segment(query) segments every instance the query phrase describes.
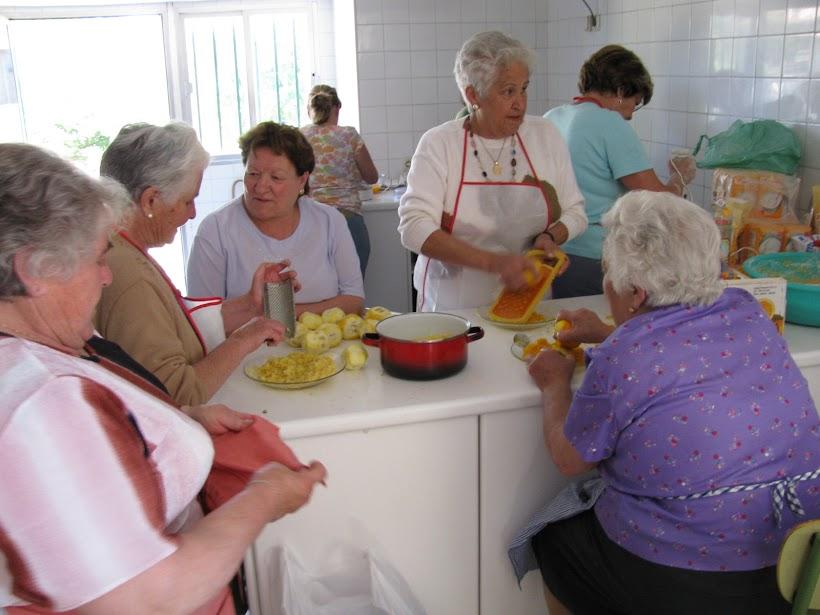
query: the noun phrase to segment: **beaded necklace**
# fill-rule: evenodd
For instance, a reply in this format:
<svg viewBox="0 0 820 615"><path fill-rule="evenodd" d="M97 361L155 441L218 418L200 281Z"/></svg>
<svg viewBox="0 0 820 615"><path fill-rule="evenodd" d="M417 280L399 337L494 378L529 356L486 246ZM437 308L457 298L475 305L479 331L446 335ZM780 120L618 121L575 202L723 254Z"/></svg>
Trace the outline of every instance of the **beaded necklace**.
<svg viewBox="0 0 820 615"><path fill-rule="evenodd" d="M512 139L511 146L511 177L514 182L517 163L516 156L517 152L515 146L515 134L511 137L507 137L504 141L497 157L493 158L482 140L481 145L489 158L493 160L492 173L497 176L501 175L502 169L499 161L506 147L507 139ZM475 157L480 167L482 176L486 181L490 181L487 171L486 171L479 155L474 133L469 122L467 128L468 128L470 143Z"/></svg>

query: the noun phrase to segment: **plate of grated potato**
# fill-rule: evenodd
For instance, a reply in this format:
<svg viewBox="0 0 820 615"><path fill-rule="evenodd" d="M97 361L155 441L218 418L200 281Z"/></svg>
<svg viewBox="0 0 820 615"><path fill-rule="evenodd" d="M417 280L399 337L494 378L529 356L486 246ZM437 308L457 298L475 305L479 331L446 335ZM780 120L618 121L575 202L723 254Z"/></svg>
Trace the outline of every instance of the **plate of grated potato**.
<svg viewBox="0 0 820 615"><path fill-rule="evenodd" d="M272 356L260 363L258 358L244 364L244 372L247 377L265 386L277 389L291 390L312 387L328 380L345 369L345 362L338 353L329 353L315 354L304 351L294 351L284 355Z"/></svg>

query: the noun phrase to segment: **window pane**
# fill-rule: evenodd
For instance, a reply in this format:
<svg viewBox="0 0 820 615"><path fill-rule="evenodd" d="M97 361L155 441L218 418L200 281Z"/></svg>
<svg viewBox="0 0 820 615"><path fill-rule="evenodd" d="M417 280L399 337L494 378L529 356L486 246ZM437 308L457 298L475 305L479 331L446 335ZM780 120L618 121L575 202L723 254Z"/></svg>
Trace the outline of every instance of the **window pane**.
<svg viewBox="0 0 820 615"><path fill-rule="evenodd" d="M237 140L240 134L251 127L246 93L244 40L241 16L198 16L185 19L188 75L191 89L191 109L193 123L205 148L213 155L222 153L235 154L238 150Z"/></svg>
<svg viewBox="0 0 820 615"><path fill-rule="evenodd" d="M251 21L251 37L256 86L256 102L260 120L271 120L299 127L307 121L306 106L307 93L312 86L313 67L312 38L309 19L307 13L278 13L263 15L254 15Z"/></svg>
<svg viewBox="0 0 820 615"><path fill-rule="evenodd" d="M9 22L11 52L18 83L26 141L46 147L72 160L92 174L98 173L100 155L123 124L141 121L163 124L170 120L165 64L162 24L160 15L24 20ZM44 40L52 52L44 53Z"/></svg>
<svg viewBox="0 0 820 615"><path fill-rule="evenodd" d="M0 142L19 142L25 140L23 131L21 109L18 96L15 76L9 42L7 26L0 23Z"/></svg>

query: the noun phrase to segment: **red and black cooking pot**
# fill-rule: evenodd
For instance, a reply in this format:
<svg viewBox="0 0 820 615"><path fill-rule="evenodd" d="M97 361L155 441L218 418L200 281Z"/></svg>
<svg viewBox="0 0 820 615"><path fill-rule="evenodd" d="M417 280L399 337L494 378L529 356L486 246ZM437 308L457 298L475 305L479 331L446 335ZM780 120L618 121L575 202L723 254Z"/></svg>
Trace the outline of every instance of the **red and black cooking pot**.
<svg viewBox="0 0 820 615"><path fill-rule="evenodd" d="M480 339L485 335L480 326L471 326L468 320L452 314L432 312L422 312L393 316L379 322L374 333L366 333L362 340L364 344L380 348L381 364L387 373L399 378L418 380L430 380L450 376L463 369L467 361L467 344Z"/></svg>

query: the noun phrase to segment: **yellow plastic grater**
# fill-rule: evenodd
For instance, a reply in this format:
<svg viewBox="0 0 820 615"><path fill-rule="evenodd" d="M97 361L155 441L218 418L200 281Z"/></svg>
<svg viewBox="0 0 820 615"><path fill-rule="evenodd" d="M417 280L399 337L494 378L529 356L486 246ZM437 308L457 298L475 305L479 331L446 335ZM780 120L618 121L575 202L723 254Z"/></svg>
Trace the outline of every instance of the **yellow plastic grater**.
<svg viewBox="0 0 820 615"><path fill-rule="evenodd" d="M519 324L527 322L543 296L561 270L567 258L563 251L557 250L555 254L555 264L549 265L542 261L546 253L542 250L531 250L526 253L526 257L531 258L537 262L538 276L534 282L527 288L519 291L502 290L490 308L488 314L491 320L512 324Z"/></svg>

